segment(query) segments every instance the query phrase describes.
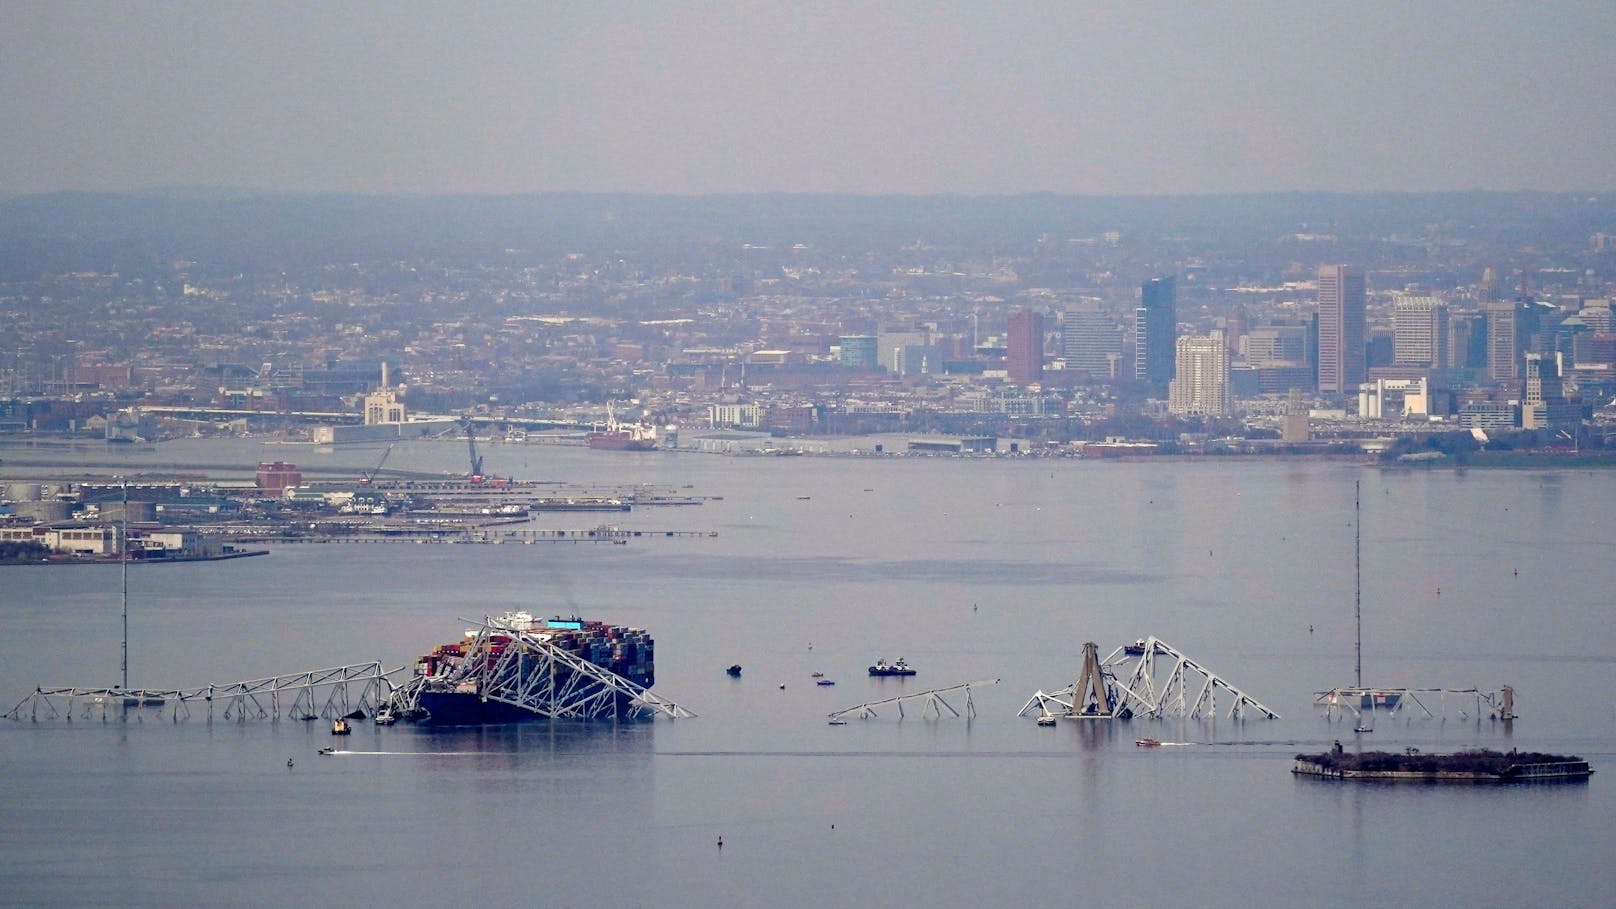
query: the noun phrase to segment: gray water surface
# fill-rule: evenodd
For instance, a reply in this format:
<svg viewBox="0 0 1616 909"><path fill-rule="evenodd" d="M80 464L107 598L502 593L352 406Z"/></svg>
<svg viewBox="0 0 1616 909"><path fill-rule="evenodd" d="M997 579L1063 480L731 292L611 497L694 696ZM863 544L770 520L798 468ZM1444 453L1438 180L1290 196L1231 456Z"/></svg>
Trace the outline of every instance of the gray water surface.
<svg viewBox="0 0 1616 909"><path fill-rule="evenodd" d="M320 723L0 722L1 903L22 906L420 905L468 898L489 906L865 906L890 899L926 907L1115 905L1280 906L1611 906L1610 774L1616 747L1616 632L1611 621L1616 483L1608 472L1384 472L1328 463L883 460L611 454L550 447L502 446L488 457L516 477L678 486L722 500L609 516L623 528L718 531L717 538L643 538L628 545L296 546L236 562L135 567L131 572L131 684L186 687L380 658L391 667L461 633L466 619L516 608L646 626L657 639L657 691L699 713L698 719L627 725L547 723L450 731L364 725L339 742ZM1291 756L1355 736L1310 709L1312 691L1354 681L1353 481L1361 480L1365 684L1517 690L1518 721L1509 729L1448 704L1444 721L1380 717L1368 744L1381 749L1527 748L1581 753L1600 771L1588 784L1526 787L1349 786L1291 777ZM1014 714L1033 692L1070 684L1085 640L1111 648L1149 633L1164 638L1280 713L1280 720L1037 725ZM42 685L113 685L119 668L119 570L114 567L0 569L0 710ZM827 712L893 694L981 679L972 720L893 713L828 727ZM389 465L455 470L460 448L419 442L394 452ZM297 452L237 442L228 459L375 459L377 451ZM869 679L864 666L903 655L921 671L912 679ZM219 453L195 442L149 455L211 464ZM1149 751L1132 743L1145 736L1197 744ZM538 527L582 527L598 518L558 515ZM316 756L335 741L354 755Z"/></svg>

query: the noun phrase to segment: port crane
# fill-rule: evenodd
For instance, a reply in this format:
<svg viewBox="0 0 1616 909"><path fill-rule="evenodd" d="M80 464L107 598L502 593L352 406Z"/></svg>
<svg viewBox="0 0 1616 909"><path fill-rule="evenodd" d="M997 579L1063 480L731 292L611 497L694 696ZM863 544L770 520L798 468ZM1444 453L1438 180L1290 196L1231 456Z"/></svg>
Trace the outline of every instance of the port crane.
<svg viewBox="0 0 1616 909"><path fill-rule="evenodd" d="M360 485L368 486L372 484L377 473L379 473L388 458L396 443L390 443L385 449L375 466L365 473L360 482Z"/></svg>
<svg viewBox="0 0 1616 909"><path fill-rule="evenodd" d="M461 421L465 430L468 445L470 466L469 478L473 483L481 482L483 478L483 459L478 453L476 448L474 427L470 418L465 418Z"/></svg>

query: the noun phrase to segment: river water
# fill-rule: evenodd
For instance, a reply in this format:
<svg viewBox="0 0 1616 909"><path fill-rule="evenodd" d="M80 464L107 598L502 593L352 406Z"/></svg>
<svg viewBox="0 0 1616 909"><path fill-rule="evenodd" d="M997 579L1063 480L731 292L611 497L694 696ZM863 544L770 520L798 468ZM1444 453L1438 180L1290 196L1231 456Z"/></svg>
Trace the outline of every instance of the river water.
<svg viewBox="0 0 1616 909"><path fill-rule="evenodd" d="M507 445L487 451L489 470L526 479L674 487L716 500L605 516L624 529L717 531L717 537L640 537L627 544L284 546L261 558L131 569L129 670L133 686L191 686L378 659L393 667L462 632L463 620L520 608L647 627L657 640L657 691L700 715L631 725L550 723L451 731L360 724L337 757L315 755L335 741L319 723L0 721L1 904L23 906L417 905L468 898L489 906L864 906L889 900L930 907L1191 904L1201 906L1610 906L1616 882L1610 836L1616 744L1614 481L1610 472L1395 471L1307 461L1137 462L731 457ZM0 710L42 685L112 685L119 668L119 568L0 567ZM1282 715L1276 720L1036 724L1015 714L1034 691L1070 684L1085 640L1111 648L1154 633ZM1290 759L1341 739L1348 748L1447 750L1477 746L1574 752L1600 770L1588 784L1521 787L1358 786L1291 777ZM1381 717L1365 737L1311 709L1313 691L1354 681L1354 482L1361 482L1363 682L1379 686L1515 688L1518 719L1508 729L1451 700L1438 720ZM119 452L111 474L164 463L251 465L271 458L364 470L382 451L196 442ZM900 693L991 678L972 690L973 719L924 715L917 706L831 727L828 712ZM422 442L398 446L387 466L463 470L458 445ZM0 450L12 478L19 459L106 460L107 451ZM864 666L902 655L921 671L911 679L869 679ZM544 529L590 527L600 515L543 516ZM1141 736L1195 745L1137 749Z"/></svg>

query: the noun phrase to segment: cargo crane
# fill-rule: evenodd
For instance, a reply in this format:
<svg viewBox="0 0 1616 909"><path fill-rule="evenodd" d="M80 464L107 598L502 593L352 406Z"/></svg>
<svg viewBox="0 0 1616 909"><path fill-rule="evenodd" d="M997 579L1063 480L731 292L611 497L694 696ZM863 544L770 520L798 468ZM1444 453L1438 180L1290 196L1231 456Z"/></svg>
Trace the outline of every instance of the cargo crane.
<svg viewBox="0 0 1616 909"><path fill-rule="evenodd" d="M483 479L483 460L476 450L473 422L469 418L465 418L461 421L465 429L468 445L470 464L469 480L473 483L481 483Z"/></svg>
<svg viewBox="0 0 1616 909"><path fill-rule="evenodd" d="M360 485L365 486L372 485L376 474L379 473L388 458L396 443L392 443L387 446L375 466L364 474L360 481Z"/></svg>

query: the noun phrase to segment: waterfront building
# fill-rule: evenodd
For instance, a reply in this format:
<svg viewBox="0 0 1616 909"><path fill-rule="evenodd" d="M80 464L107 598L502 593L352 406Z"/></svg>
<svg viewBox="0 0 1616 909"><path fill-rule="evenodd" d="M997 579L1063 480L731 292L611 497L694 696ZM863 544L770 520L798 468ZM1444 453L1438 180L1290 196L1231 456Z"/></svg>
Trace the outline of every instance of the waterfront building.
<svg viewBox="0 0 1616 909"><path fill-rule="evenodd" d="M1135 346L1134 379L1160 387L1171 381L1175 373L1177 320L1176 315L1176 280L1173 275L1149 279L1141 285L1140 302L1135 314Z"/></svg>
<svg viewBox="0 0 1616 909"><path fill-rule="evenodd" d="M1043 358L1044 330L1042 313L1029 308L1024 308L1010 315L1008 322L1008 340L1006 366L1008 378L1013 382L1028 384L1042 381L1043 372Z"/></svg>
<svg viewBox="0 0 1616 909"><path fill-rule="evenodd" d="M392 388L382 388L363 397L364 425L394 424L406 422L406 410L397 390Z"/></svg>
<svg viewBox="0 0 1616 909"><path fill-rule="evenodd" d="M1318 389L1321 393L1339 395L1355 392L1366 376L1365 320L1366 284L1362 267L1347 265L1329 265L1320 267L1318 274Z"/></svg>
<svg viewBox="0 0 1616 909"><path fill-rule="evenodd" d="M1310 409L1301 389L1292 387L1288 393L1282 429L1282 441L1289 444L1307 443L1310 439L1309 419Z"/></svg>
<svg viewBox="0 0 1616 909"><path fill-rule="evenodd" d="M297 465L281 461L260 462L256 472L256 486L265 493L272 496L279 496L286 488L302 485L302 475Z"/></svg>
<svg viewBox="0 0 1616 909"><path fill-rule="evenodd" d="M1171 380L1169 388L1169 413L1183 415L1226 416L1233 412L1229 386L1230 370L1229 357L1222 330L1213 330L1208 336L1181 336L1176 343L1175 378Z"/></svg>
<svg viewBox="0 0 1616 909"><path fill-rule="evenodd" d="M756 429L761 426L763 412L761 406L755 403L745 404L718 404L709 406L709 425L713 428L723 428Z"/></svg>

